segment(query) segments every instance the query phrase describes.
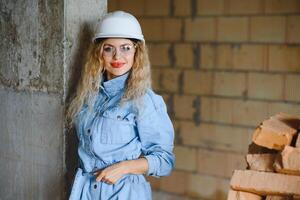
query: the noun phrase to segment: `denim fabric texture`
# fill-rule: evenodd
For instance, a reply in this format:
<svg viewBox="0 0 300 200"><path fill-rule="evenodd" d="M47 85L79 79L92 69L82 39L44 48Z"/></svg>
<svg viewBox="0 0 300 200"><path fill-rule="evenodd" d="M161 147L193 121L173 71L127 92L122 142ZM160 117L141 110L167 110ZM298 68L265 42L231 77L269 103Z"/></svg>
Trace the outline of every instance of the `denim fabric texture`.
<svg viewBox="0 0 300 200"><path fill-rule="evenodd" d="M102 82L100 91L95 103L94 109L89 109L85 105L77 116L75 125L79 142L78 153L80 160L80 166L77 171L74 181L71 194L69 199L94 200L148 200L152 199L150 183L146 181L144 175L140 175L128 174L124 176L116 183L111 185L103 182L96 182L93 172L107 167L113 164L126 160L138 159L141 155L148 160L149 169L146 175L158 177L169 175L174 167L175 161L175 157L173 153L174 133L173 126L167 112L166 106L161 96L157 95L149 88L145 95L136 103L130 101L120 105L120 101L125 91L126 83L129 73L123 75L107 81Z"/></svg>

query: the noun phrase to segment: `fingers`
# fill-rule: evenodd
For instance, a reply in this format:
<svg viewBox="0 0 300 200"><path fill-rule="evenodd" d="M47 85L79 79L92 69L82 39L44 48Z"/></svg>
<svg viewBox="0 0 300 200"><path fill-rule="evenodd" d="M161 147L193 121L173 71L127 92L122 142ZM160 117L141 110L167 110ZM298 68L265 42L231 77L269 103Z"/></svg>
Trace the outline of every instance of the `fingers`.
<svg viewBox="0 0 300 200"><path fill-rule="evenodd" d="M103 177L104 179L105 174L102 172L104 171L100 172L99 172L95 175L97 176L96 181L102 181Z"/></svg>
<svg viewBox="0 0 300 200"><path fill-rule="evenodd" d="M97 176L96 181L100 182L98 181L100 181L104 182L108 184L114 184L115 182L113 179L113 177L108 176L105 172L101 171L103 172L98 172L93 174Z"/></svg>
<svg viewBox="0 0 300 200"><path fill-rule="evenodd" d="M108 184L115 184L116 182L116 177L112 176L112 175L110 176L102 172L98 174L96 180L97 181L99 182L100 181L104 182Z"/></svg>
<svg viewBox="0 0 300 200"><path fill-rule="evenodd" d="M107 169L100 170L94 173L94 174L96 177L96 181L100 181L104 182L108 184L115 184L122 176L124 174L122 170L117 166L120 166L116 164L106 168Z"/></svg>
<svg viewBox="0 0 300 200"><path fill-rule="evenodd" d="M114 184L116 182L112 180L107 178L103 178L102 181L108 184Z"/></svg>

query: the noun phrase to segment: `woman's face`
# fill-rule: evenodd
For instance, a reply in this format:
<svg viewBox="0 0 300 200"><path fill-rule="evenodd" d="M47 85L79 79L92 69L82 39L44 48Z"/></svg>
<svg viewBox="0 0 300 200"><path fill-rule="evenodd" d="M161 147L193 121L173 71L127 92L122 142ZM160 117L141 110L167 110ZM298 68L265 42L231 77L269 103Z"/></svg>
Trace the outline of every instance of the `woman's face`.
<svg viewBox="0 0 300 200"><path fill-rule="evenodd" d="M104 61L104 66L107 73L107 76L108 80L124 74L129 71L132 67L134 62L135 49L135 45L132 41L128 39L114 38L109 38L104 41L103 46L102 53L102 57Z"/></svg>

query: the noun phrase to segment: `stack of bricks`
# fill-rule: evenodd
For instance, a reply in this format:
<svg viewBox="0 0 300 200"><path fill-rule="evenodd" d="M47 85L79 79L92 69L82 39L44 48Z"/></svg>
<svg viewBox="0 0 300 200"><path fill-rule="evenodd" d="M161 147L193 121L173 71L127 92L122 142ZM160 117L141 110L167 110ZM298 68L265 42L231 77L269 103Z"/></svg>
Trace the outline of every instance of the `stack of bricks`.
<svg viewBox="0 0 300 200"><path fill-rule="evenodd" d="M228 196L228 200L300 200L300 134L298 133L300 125L300 119L288 115L283 113L280 113L264 121L257 127L253 135L252 143L249 147L249 151L246 157L246 159L248 166L247 170L235 170L230 183L231 187Z"/></svg>

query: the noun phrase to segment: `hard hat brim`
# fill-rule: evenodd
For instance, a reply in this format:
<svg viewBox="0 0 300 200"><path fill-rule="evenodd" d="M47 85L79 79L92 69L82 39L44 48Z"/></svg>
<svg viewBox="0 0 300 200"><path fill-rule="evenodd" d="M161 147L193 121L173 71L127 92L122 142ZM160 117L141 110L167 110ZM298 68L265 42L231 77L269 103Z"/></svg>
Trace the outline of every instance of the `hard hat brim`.
<svg viewBox="0 0 300 200"><path fill-rule="evenodd" d="M123 35L117 34L116 35L110 34L98 34L100 35L95 35L97 36L93 37L92 41L95 42L96 42L97 39L115 38L123 38L136 39L144 42L145 41L143 36L141 35L127 35L121 34Z"/></svg>

